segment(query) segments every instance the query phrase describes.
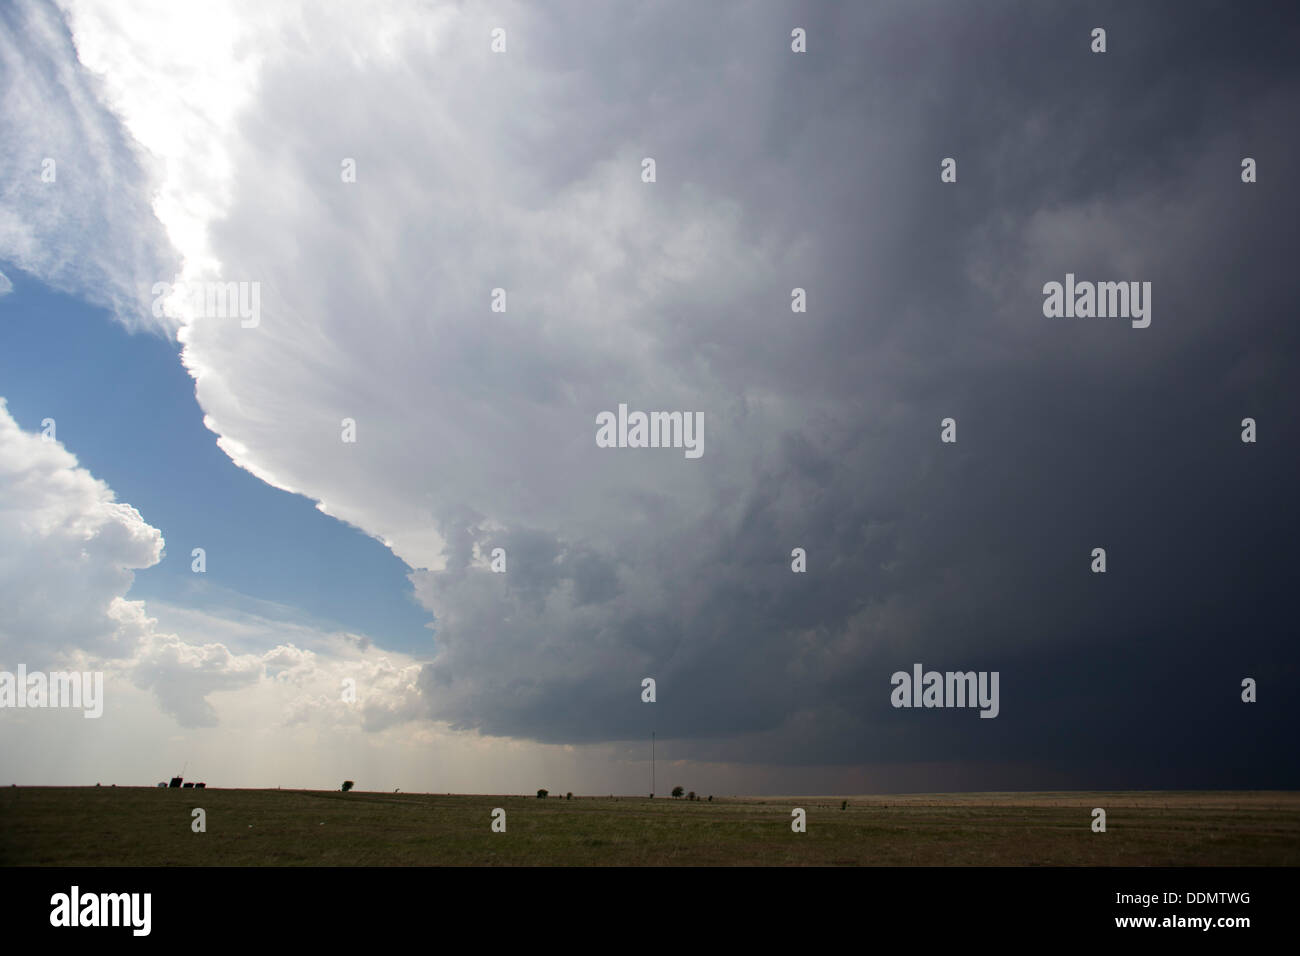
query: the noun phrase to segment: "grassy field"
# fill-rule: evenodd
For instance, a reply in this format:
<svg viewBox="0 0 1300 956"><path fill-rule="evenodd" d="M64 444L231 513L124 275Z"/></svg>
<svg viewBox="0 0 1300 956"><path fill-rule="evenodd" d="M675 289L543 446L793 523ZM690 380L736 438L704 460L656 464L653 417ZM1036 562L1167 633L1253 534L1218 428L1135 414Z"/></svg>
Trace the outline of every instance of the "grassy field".
<svg viewBox="0 0 1300 956"><path fill-rule="evenodd" d="M840 810L841 797L714 798L713 803L642 797L585 797L539 800L534 797L272 790L171 790L151 788L0 788L0 864L49 866L382 865L1032 865L1105 866L1300 865L1300 794L1291 792L1019 793L850 796L848 810ZM1107 833L1093 833L1089 827L1094 806L1107 809ZM491 813L496 806L507 810L507 832L491 832ZM791 832L793 807L807 810L807 832ZM191 832L191 809L206 810L206 833Z"/></svg>

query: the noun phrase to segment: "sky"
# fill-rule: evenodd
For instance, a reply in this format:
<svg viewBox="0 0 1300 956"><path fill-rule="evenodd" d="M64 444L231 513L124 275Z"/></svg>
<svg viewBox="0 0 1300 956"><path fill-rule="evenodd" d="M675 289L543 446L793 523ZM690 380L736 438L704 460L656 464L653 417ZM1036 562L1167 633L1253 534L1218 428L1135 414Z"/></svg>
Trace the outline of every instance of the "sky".
<svg viewBox="0 0 1300 956"><path fill-rule="evenodd" d="M102 671L105 712L0 708L0 784L151 784L179 772L214 785L492 793L647 793L652 732L660 790L780 794L969 790L1297 787L1294 608L1299 338L1293 316L1300 17L1269 4L988 2L551 4L41 3L19 0L0 14L0 671ZM914 668L999 675L996 717L969 707L895 707L894 675ZM601 445L597 417L620 408L697 415L701 452ZM1150 319L1045 314L1045 284L1137 282ZM237 290L224 311L185 291Z"/></svg>

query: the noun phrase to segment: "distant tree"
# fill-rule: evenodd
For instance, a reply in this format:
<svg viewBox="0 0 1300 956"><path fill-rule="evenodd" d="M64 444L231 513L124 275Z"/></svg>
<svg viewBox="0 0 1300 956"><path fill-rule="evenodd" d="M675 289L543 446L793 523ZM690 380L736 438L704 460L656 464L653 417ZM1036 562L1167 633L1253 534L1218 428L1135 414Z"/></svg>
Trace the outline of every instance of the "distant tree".
<svg viewBox="0 0 1300 956"><path fill-rule="evenodd" d="M693 801L697 799L696 795L694 791L691 791L687 794L688 800Z"/></svg>
<svg viewBox="0 0 1300 956"><path fill-rule="evenodd" d="M341 787L341 792L347 792L351 790L354 786L354 782L350 780L345 780Z"/></svg>
<svg viewBox="0 0 1300 956"><path fill-rule="evenodd" d="M713 796L711 795L709 795L708 800L708 802L712 802L713 800Z"/></svg>
<svg viewBox="0 0 1300 956"><path fill-rule="evenodd" d="M846 810L847 806L847 800L842 800L841 810Z"/></svg>
<svg viewBox="0 0 1300 956"><path fill-rule="evenodd" d="M680 786L675 786L671 792L671 796L675 798L680 798L684 792L684 788Z"/></svg>
<svg viewBox="0 0 1300 956"><path fill-rule="evenodd" d="M566 795L565 799L567 800L571 800L573 796L572 792L567 792Z"/></svg>
<svg viewBox="0 0 1300 956"><path fill-rule="evenodd" d="M548 797L549 791L545 789L539 789L537 792L537 799L545 799Z"/></svg>

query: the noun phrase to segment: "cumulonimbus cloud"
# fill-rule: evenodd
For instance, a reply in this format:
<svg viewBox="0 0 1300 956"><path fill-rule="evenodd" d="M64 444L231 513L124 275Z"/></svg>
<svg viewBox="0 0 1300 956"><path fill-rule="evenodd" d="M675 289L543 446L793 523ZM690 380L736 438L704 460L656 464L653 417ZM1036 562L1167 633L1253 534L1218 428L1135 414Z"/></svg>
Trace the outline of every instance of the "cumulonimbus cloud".
<svg viewBox="0 0 1300 956"><path fill-rule="evenodd" d="M1205 421L1219 403L1275 401L1283 370L1269 350L1295 337L1276 317L1276 248L1229 254L1189 224L1215 220L1247 233L1259 214L1219 183L1241 141L1288 156L1292 135L1276 119L1296 85L1293 70L1234 113L1198 85L1194 101L1168 85L1129 99L1143 66L1127 59L1087 76L1114 100L1100 118L1054 50L1064 20L1043 11L1013 19L903 5L810 15L807 57L790 54L787 14L740 4L716 7L716 29L691 31L688 4L625 21L576 5L544 15L520 4L493 13L386 5L370 14L212 4L203 13L222 53L176 69L192 25L168 15L142 19L71 1L67 13L83 64L103 78L106 102L162 170L155 209L190 278L261 283L260 324L189 315L177 332L208 426L235 463L381 539L411 567L417 594L436 618L435 655L417 681L426 714L457 726L556 741L639 736L650 719L637 694L642 676L660 677L659 728L684 738L727 737L743 759L932 759L1013 749L999 731L952 728L924 737L889 724L888 673L917 658L953 657L1058 685L1060 671L1039 657L1043 632L1073 670L1106 615L1070 564L1094 535L1140 524L1152 507L1097 488L1095 449L1126 447L1136 483L1168 484L1168 471L1115 431L1132 405L1168 393ZM1157 311L1146 339L1125 327L1046 325L1040 311L1041 282L1084 267L1155 279ZM595 416L618 405L704 413L706 453L596 448ZM1070 728L1069 712L1042 703L1033 721L1009 699L996 723L1032 753L1043 727ZM1236 338L1215 316L1234 310L1253 316L1237 372L1215 364ZM1206 67L1226 89L1252 84L1227 56ZM1073 113L1043 104L1074 102L1108 145L1105 162ZM949 414L961 423L956 447L939 446L938 423ZM970 49L971 35L1014 46L1013 58ZM958 153L958 182L940 182L939 160ZM808 549L809 574L791 574L790 550ZM1143 586L1170 599L1179 587L1153 574ZM1193 458L1203 438L1166 429ZM1203 370L1191 394L1171 367ZM507 52L490 51L494 26L507 28ZM508 554L504 575L487 566L493 547ZM792 289L806 289L808 312L791 311ZM1132 609L1144 606L1136 585L1119 584ZM656 159L657 182L641 181L643 158ZM1212 288L1178 280L1219 271ZM1241 366L1265 373L1244 387Z"/></svg>

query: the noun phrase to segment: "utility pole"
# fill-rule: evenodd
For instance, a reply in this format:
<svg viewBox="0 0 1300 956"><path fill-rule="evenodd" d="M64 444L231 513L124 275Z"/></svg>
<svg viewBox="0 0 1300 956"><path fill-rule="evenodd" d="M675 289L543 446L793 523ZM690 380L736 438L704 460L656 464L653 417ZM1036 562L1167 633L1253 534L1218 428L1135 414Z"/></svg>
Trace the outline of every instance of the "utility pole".
<svg viewBox="0 0 1300 956"><path fill-rule="evenodd" d="M652 730L652 785L651 792L652 798L655 791L655 734Z"/></svg>

